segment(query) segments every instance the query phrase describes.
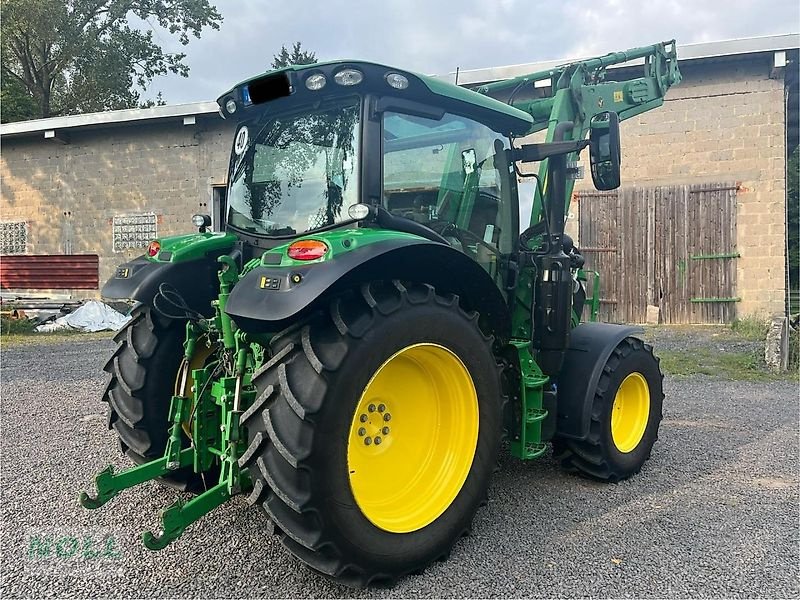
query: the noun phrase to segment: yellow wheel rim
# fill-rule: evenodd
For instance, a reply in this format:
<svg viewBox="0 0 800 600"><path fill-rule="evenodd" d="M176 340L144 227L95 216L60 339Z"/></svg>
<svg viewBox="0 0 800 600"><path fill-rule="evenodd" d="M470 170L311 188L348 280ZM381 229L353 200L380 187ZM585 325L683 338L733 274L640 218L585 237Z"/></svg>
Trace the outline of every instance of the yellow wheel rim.
<svg viewBox="0 0 800 600"><path fill-rule="evenodd" d="M611 430L613 441L617 449L623 453L628 453L636 448L644 435L649 417L650 407L650 396L648 384L643 376L637 372L633 372L623 380L616 393L612 409L611 420Z"/></svg>
<svg viewBox="0 0 800 600"><path fill-rule="evenodd" d="M350 485L357 505L368 520L381 529L395 533L407 533L421 529L439 518L456 498L470 471L477 444L479 423L478 400L473 381L462 361L451 351L439 345L425 343L409 346L390 357L374 374L363 392L353 416L348 438L347 455Z"/></svg>

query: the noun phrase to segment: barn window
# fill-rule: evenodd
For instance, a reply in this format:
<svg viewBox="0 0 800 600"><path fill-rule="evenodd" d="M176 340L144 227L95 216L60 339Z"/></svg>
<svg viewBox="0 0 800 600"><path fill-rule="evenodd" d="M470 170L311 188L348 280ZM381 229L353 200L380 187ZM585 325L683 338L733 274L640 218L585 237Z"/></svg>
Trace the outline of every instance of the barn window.
<svg viewBox="0 0 800 600"><path fill-rule="evenodd" d="M145 214L123 215L114 216L112 221L113 239L113 252L122 252L129 249L142 248L148 246L149 242L157 237L157 216L151 212Z"/></svg>
<svg viewBox="0 0 800 600"><path fill-rule="evenodd" d="M27 222L23 221L0 221L0 254L6 255L13 254L25 254L27 247Z"/></svg>

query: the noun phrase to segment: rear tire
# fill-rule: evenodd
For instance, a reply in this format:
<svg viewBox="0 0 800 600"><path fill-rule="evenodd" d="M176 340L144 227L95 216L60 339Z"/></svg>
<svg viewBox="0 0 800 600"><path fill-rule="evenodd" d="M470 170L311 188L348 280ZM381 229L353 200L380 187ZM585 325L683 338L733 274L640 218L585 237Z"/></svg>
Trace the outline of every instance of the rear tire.
<svg viewBox="0 0 800 600"><path fill-rule="evenodd" d="M263 506L283 544L312 569L343 584L359 587L376 583L389 584L407 573L420 572L433 561L446 559L455 541L469 532L476 509L485 502L490 477L495 467L502 428L502 399L499 376L489 339L478 328L478 315L460 309L457 296L439 296L427 285L374 282L332 301L329 310L281 334L271 343L272 357L253 377L258 396L241 420L248 430L249 446L239 463L248 468L255 487L249 501ZM353 461L348 457L354 446L354 426L361 434L360 425L370 426L359 407L382 369L408 348L441 348L441 356L455 356L474 386L476 432L470 460L466 461L463 483L453 483L454 498L444 500L439 514L433 509L425 520L407 521L404 527L378 526L380 510L359 501ZM386 404L397 407L395 417L372 426L377 432L384 425L398 425L390 432L400 440L401 423L413 402L410 396L388 394ZM443 378L451 371L431 367L429 379L400 378L398 389ZM405 438L416 451L421 443L411 423ZM437 406L429 415L440 424L449 418ZM446 436L435 433L430 455ZM386 440L380 451L401 448ZM435 459L418 463L420 475ZM446 478L459 469L448 466L441 471ZM367 411L377 416L383 407L377 406ZM393 508L403 513L405 499ZM369 468L363 466L364 477L371 477ZM392 486L391 478L383 478L384 485Z"/></svg>
<svg viewBox="0 0 800 600"><path fill-rule="evenodd" d="M597 386L592 405L590 430L587 438L581 441L565 438L554 438L553 443L554 456L565 470L580 473L601 481L616 482L638 473L649 458L654 444L658 438L658 429L662 419L663 379L658 360L653 354L652 347L636 338L628 337L618 345L607 360ZM629 425L620 425L618 421L623 403L617 400L627 393L631 393L629 388L633 388L634 396L628 407ZM618 416L613 416L616 405ZM637 401L637 393L643 399Z"/></svg>
<svg viewBox="0 0 800 600"><path fill-rule="evenodd" d="M103 369L112 375L102 397L108 405L108 427L117 434L121 452L138 465L163 456L169 434L168 412L178 370L182 360L185 329L183 321L161 320L152 313L149 307L141 305L132 311L130 322L114 336L117 347ZM197 493L204 489L202 478L189 467L159 479L163 483L179 490Z"/></svg>

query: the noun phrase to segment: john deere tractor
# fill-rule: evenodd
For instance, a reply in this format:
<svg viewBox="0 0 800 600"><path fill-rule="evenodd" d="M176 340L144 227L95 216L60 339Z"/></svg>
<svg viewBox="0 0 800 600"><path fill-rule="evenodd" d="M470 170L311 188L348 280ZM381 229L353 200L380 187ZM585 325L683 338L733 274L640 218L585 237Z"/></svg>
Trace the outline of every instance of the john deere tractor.
<svg viewBox="0 0 800 600"><path fill-rule="evenodd" d="M226 223L209 232L210 217L195 215L196 233L153 240L145 255L120 266L102 290L103 297L131 301L133 320L115 337L118 345L105 367L111 377L102 399L108 404L108 423L134 467L116 473L111 466L95 476L97 495L80 494L82 506L96 509L125 489L154 479L193 493L162 510L160 529L142 534L146 547L161 550L207 513L240 492L267 514L283 545L313 570L350 585L386 584L446 557L484 503L501 448L520 460L538 459L550 446L563 468L612 483L637 473L652 451L662 414L662 378L658 361L633 327L596 323L599 283L564 228L580 153L588 146L591 178L600 191L620 186L620 121L660 106L668 89L681 80L673 41L574 63L470 90L433 78L369 62L341 61L284 68L244 81L219 97L220 114L236 124L229 166ZM534 190L529 218L520 224L518 183L528 176ZM607 67L621 64L644 72L619 82L606 79ZM520 137L547 130L541 143L520 143ZM584 285L593 277L591 298ZM538 162L538 171L519 166Z"/></svg>

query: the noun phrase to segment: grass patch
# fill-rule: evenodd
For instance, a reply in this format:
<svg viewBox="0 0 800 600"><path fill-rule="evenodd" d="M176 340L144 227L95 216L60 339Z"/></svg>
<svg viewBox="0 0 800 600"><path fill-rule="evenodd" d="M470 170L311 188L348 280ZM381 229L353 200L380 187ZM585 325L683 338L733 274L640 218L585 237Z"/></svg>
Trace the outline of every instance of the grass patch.
<svg viewBox="0 0 800 600"><path fill-rule="evenodd" d="M734 320L730 329L744 339L752 341L764 341L769 328L769 321L764 319L753 317L745 317L747 318Z"/></svg>
<svg viewBox="0 0 800 600"><path fill-rule="evenodd" d="M34 345L38 343L55 343L67 341L79 336L83 339L104 339L112 337L115 332L107 331L88 333L75 330L62 330L51 332L37 332L33 329L37 326L33 320L25 319L10 319L4 317L0 319L0 339L3 348L27 345Z"/></svg>
<svg viewBox="0 0 800 600"><path fill-rule="evenodd" d="M762 359L754 353L748 352L721 352L706 348L700 347L689 352L681 351L655 350L661 361L662 371L669 374L685 376L698 375L708 375L730 380L748 380L755 381L781 379L780 375L775 375L768 371Z"/></svg>

